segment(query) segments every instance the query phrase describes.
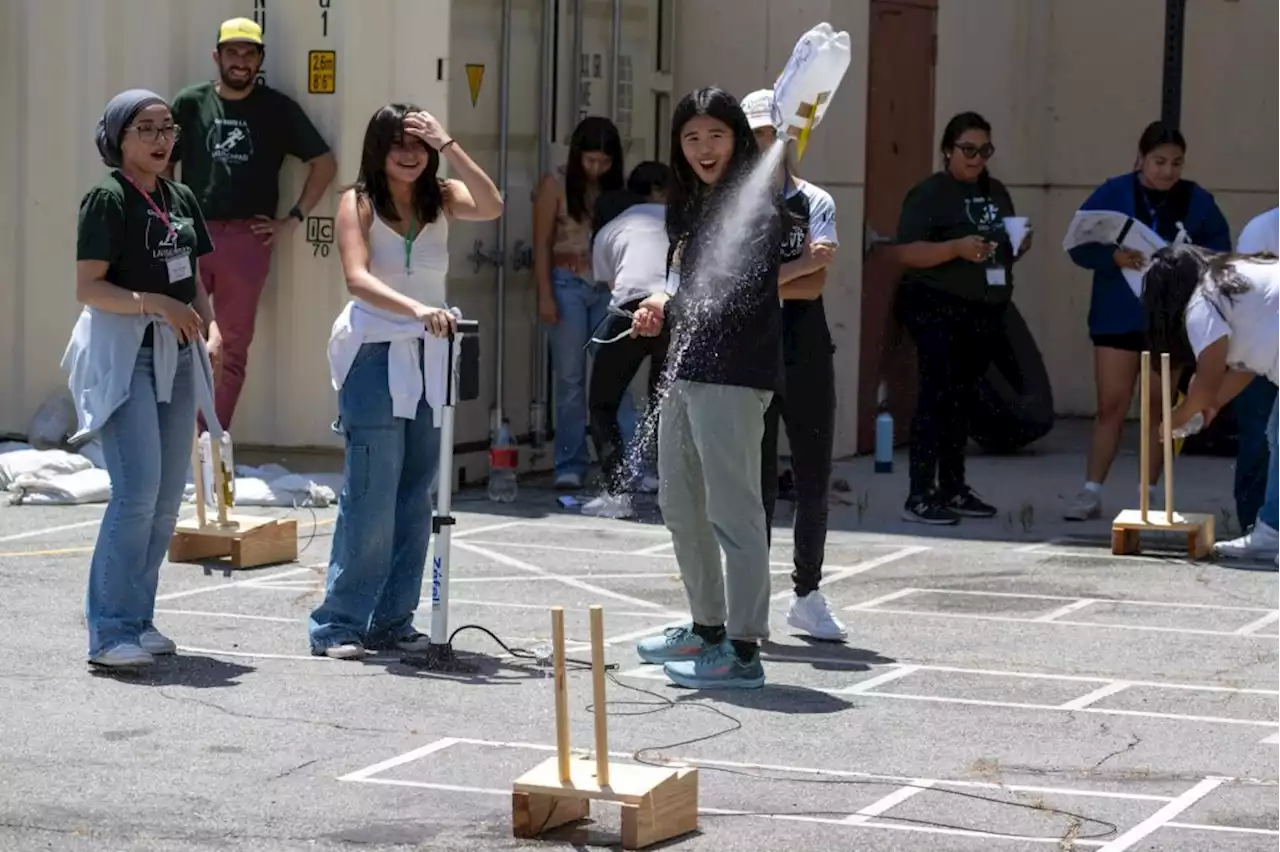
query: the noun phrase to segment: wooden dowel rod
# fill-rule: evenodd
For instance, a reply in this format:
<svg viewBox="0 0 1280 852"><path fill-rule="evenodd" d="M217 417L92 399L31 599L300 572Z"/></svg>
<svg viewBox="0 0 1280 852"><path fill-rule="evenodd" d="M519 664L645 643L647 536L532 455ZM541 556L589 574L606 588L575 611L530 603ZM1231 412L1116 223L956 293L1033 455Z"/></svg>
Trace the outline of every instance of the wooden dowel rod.
<svg viewBox="0 0 1280 852"><path fill-rule="evenodd" d="M205 486L202 461L202 455L200 451L199 430L197 425L194 437L192 451L193 482L195 488L197 519L199 528L204 529L207 524L207 513L205 499Z"/></svg>
<svg viewBox="0 0 1280 852"><path fill-rule="evenodd" d="M568 714L568 696L565 657L564 611L562 607L553 607L551 611L552 621L552 639L554 659L553 674L554 678L557 752L560 781L567 782L571 781L570 758L570 734Z"/></svg>
<svg viewBox="0 0 1280 852"><path fill-rule="evenodd" d="M1172 432L1171 425L1172 403L1171 370L1170 354L1166 352L1161 354L1162 418L1162 427L1166 521L1171 525L1174 521L1174 474L1173 465L1174 461Z"/></svg>
<svg viewBox="0 0 1280 852"><path fill-rule="evenodd" d="M1148 350L1141 353L1140 378L1140 508L1141 518L1144 523L1148 522L1150 483L1150 428L1151 354Z"/></svg>
<svg viewBox="0 0 1280 852"><path fill-rule="evenodd" d="M589 607L593 690L595 746L597 769L596 776L598 786L602 788L609 786L609 772L605 667L603 608L597 604Z"/></svg>

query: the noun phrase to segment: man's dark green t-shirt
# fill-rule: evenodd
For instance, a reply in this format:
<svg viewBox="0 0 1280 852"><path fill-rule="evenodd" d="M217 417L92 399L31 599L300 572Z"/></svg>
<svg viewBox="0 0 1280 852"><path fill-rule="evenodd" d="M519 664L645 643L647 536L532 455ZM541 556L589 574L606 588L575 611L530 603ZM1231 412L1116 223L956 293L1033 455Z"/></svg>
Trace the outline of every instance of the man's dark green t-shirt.
<svg viewBox="0 0 1280 852"><path fill-rule="evenodd" d="M279 171L287 154L306 162L328 152L330 148L294 99L263 84L257 84L243 100L222 99L210 81L185 88L176 95L171 110L182 132L172 154L172 163L182 163L181 180L194 191L208 221L247 219L259 216L278 217Z"/></svg>
<svg viewBox="0 0 1280 852"><path fill-rule="evenodd" d="M193 303L196 295L197 258L212 252L213 248L200 208L191 190L184 185L161 178L151 197L156 206L168 216L172 230L147 202L140 189L129 183L118 170L113 170L83 197L80 207L77 237L77 260L99 260L109 264L104 280L134 292L163 294L188 304Z"/></svg>
<svg viewBox="0 0 1280 852"><path fill-rule="evenodd" d="M1013 249L1003 223L1004 218L1016 215L1009 193L1000 181L990 176L973 183L962 182L944 170L931 175L909 191L902 206L895 242L901 245L917 242L944 242L975 235L998 245L989 262L977 263L959 258L930 269L908 269L904 274L904 281L921 283L967 300L993 304L1009 302L1013 287ZM988 276L988 270L1003 270L1003 276Z"/></svg>

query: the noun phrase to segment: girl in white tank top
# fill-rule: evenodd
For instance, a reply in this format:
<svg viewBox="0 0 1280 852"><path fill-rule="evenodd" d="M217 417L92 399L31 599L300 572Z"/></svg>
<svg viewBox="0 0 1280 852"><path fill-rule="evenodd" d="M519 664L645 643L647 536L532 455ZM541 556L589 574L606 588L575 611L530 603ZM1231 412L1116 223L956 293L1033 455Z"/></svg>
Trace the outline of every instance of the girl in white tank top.
<svg viewBox="0 0 1280 852"><path fill-rule="evenodd" d="M433 353L455 327L456 317L447 309L448 227L449 219L491 220L502 214L503 202L497 188L432 116L411 105L392 104L378 110L368 124L358 182L341 196L335 234L351 300L335 323L329 346L330 375L338 392L339 421L346 446L343 486L333 540L324 602L310 615L311 653L341 659L360 658L369 650L418 652L430 642L412 626L428 550L431 511L430 489L439 463L439 437L431 378L447 376L445 358L433 372ZM447 159L457 179L436 178L441 157Z"/></svg>

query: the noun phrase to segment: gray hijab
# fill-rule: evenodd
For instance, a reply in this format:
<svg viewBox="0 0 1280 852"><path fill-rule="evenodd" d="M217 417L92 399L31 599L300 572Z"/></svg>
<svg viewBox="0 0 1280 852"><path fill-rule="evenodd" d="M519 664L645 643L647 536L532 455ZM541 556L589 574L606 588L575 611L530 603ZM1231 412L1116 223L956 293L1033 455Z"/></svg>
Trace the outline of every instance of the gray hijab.
<svg viewBox="0 0 1280 852"><path fill-rule="evenodd" d="M122 166L121 138L126 127L139 111L155 104L167 104L165 99L151 91L143 89L131 89L118 94L109 101L96 127L96 145L104 163L109 167L118 168Z"/></svg>

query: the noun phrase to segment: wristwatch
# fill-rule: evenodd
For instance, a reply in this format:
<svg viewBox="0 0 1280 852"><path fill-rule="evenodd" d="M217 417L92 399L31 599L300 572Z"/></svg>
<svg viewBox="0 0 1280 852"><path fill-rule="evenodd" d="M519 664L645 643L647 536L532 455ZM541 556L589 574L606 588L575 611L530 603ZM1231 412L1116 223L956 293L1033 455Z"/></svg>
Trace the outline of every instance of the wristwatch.
<svg viewBox="0 0 1280 852"><path fill-rule="evenodd" d="M297 219L300 223L304 221L304 215L299 206L295 205L289 212L288 215Z"/></svg>

